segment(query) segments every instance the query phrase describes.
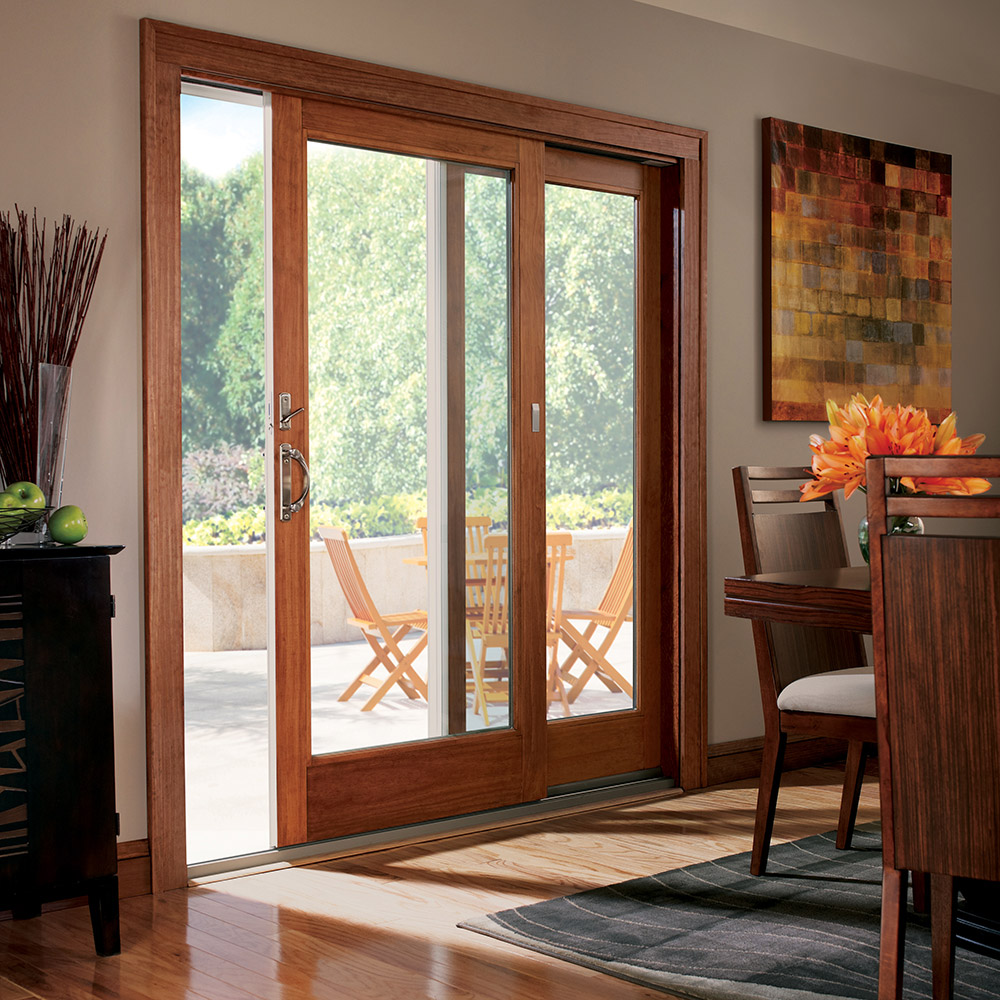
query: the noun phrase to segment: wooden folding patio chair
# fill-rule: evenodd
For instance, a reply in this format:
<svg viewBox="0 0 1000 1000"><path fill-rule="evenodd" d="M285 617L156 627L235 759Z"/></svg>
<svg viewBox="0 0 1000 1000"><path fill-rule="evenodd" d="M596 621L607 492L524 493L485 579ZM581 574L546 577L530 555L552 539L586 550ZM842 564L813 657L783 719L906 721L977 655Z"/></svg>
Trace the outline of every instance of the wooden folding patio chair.
<svg viewBox="0 0 1000 1000"><path fill-rule="evenodd" d="M563 674L558 661L558 646L562 636L562 605L566 564L572 557L572 535L568 532L548 532L546 536L546 644L548 651L547 686L547 704L557 700L562 706L565 716L571 713Z"/></svg>
<svg viewBox="0 0 1000 1000"><path fill-rule="evenodd" d="M612 692L622 690L631 698L634 686L610 663L607 655L623 624L632 621L632 608L634 587L633 556L633 527L630 523L616 566L597 608L590 610L561 610L559 631L570 652L559 668L564 683L570 683L567 698L570 703L574 701L591 678L595 676ZM584 668L578 676L574 676L569 669L578 661L583 660ZM605 633L599 645L595 644L594 636L599 627L604 629ZM573 621L587 621L583 631L573 625Z"/></svg>
<svg viewBox="0 0 1000 1000"><path fill-rule="evenodd" d="M427 685L414 668L415 661L427 644L428 617L426 611L420 610L383 615L378 611L364 582L343 528L321 527L317 530L325 544L352 617L347 621L361 630L374 654L373 658L340 695L339 701L348 701L363 684L376 690L362 707L362 711L371 711L394 685L398 685L410 699L427 698ZM405 654L399 643L413 629L423 633L413 647ZM386 676L376 674L379 666L385 667Z"/></svg>

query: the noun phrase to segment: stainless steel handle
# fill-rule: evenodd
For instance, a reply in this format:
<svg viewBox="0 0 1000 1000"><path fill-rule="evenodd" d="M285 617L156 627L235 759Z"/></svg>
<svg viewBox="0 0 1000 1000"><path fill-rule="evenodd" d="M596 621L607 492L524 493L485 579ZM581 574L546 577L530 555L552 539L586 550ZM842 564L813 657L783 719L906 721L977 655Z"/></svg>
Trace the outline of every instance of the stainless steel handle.
<svg viewBox="0 0 1000 1000"><path fill-rule="evenodd" d="M289 521L292 514L301 510L305 505L306 498L310 489L310 477L308 467L300 451L286 443L282 443L280 447L279 479L280 483L280 521ZM291 463L294 459L301 469L303 478L302 492L296 500L291 501Z"/></svg>
<svg viewBox="0 0 1000 1000"><path fill-rule="evenodd" d="M531 431L537 434L540 430L540 403L531 403Z"/></svg>

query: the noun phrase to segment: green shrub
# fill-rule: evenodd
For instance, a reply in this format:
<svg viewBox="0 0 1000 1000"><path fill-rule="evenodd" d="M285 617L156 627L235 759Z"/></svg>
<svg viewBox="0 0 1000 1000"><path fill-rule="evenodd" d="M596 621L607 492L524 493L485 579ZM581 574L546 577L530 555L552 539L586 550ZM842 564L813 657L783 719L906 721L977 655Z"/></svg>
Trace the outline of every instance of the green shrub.
<svg viewBox="0 0 1000 1000"><path fill-rule="evenodd" d="M314 539L319 537L316 529L323 524L346 528L350 538L379 537L410 534L416 531L415 520L426 513L426 496L422 494L405 494L378 498L368 501L356 501L338 505L320 504L310 510L310 522Z"/></svg>
<svg viewBox="0 0 1000 1000"><path fill-rule="evenodd" d="M415 520L426 512L426 498L422 493L377 498L366 502L359 501L336 505L320 504L310 508L310 522L313 538L318 539L317 528L323 524L344 527L352 538L393 536L416 532ZM239 545L261 543L265 540L265 511L263 506L250 506L228 515L218 515L185 523L183 529L184 545Z"/></svg>
<svg viewBox="0 0 1000 1000"><path fill-rule="evenodd" d="M182 526L184 545L238 545L262 543L265 537L265 511L263 506L254 505L227 515L217 515L199 520L189 520Z"/></svg>
<svg viewBox="0 0 1000 1000"><path fill-rule="evenodd" d="M317 528L323 524L344 527L351 538L396 536L414 533L416 519L426 514L426 494L415 493L374 498L368 501L355 501L338 505L320 504L310 508L310 522L314 540L318 539ZM622 526L628 523L633 514L633 491L605 490L592 496L558 494L547 500L547 527L552 530L580 530L589 528ZM184 545L238 545L262 543L265 537L265 512L263 506L253 505L228 515L219 515L186 522L183 529ZM466 509L470 515L490 515L494 530L506 530L508 522L508 498L506 489L483 489L469 496Z"/></svg>
<svg viewBox="0 0 1000 1000"><path fill-rule="evenodd" d="M633 492L607 489L591 496L575 494L560 494L549 497L546 504L546 525L551 530L578 530L602 527L613 527L626 525L633 518Z"/></svg>

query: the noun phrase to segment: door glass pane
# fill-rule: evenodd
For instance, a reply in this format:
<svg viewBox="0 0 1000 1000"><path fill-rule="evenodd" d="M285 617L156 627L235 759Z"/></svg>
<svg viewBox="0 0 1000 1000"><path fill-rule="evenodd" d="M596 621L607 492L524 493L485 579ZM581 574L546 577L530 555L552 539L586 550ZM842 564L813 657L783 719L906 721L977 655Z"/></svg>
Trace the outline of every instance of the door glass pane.
<svg viewBox="0 0 1000 1000"><path fill-rule="evenodd" d="M509 176L499 171L312 141L308 143L309 401L312 744L314 754L399 743L507 725L510 681L506 652L507 439L509 270ZM449 537L466 551L447 555Z"/></svg>
<svg viewBox="0 0 1000 1000"><path fill-rule="evenodd" d="M546 520L551 542L555 532L572 534L560 595L558 548L550 543L549 689L549 720L633 708L635 667L632 612L633 578L634 427L636 312L636 198L626 195L548 184L546 188Z"/></svg>
<svg viewBox="0 0 1000 1000"><path fill-rule="evenodd" d="M182 469L186 807L188 864L269 849L267 632L264 509L264 272L263 97L186 84L181 100L181 251Z"/></svg>

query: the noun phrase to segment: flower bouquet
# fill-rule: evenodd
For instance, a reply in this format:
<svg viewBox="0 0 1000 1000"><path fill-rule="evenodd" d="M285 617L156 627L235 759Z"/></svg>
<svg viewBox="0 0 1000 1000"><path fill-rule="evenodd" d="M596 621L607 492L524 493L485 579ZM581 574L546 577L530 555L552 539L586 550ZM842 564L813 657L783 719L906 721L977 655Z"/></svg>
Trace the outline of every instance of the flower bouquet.
<svg viewBox="0 0 1000 1000"><path fill-rule="evenodd" d="M866 492L865 461L869 455L971 455L986 439L981 433L962 438L957 435L955 412L950 413L938 426L931 423L926 411L898 404L888 407L877 394L870 402L861 394L855 394L843 408L830 399L827 403L830 439L815 434L810 436L810 448L813 454L811 469L813 478L801 485L801 500L811 500L842 488L846 499L857 489ZM890 483L891 492L898 494L943 495L970 495L985 492L992 485L985 479L944 477L906 478ZM918 518L897 518L891 528L894 533L921 533L924 527ZM859 543L867 562L867 518L863 518L859 530Z"/></svg>

